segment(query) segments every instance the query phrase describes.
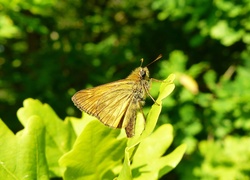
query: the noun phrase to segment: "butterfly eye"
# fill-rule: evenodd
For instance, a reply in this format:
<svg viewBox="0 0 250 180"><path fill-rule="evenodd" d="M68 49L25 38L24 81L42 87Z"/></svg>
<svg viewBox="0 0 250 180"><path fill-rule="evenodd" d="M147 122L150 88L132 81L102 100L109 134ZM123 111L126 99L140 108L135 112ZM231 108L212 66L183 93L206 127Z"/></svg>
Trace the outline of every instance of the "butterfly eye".
<svg viewBox="0 0 250 180"><path fill-rule="evenodd" d="M141 75L142 79L145 79L146 75L146 72L143 68L140 72L140 77Z"/></svg>

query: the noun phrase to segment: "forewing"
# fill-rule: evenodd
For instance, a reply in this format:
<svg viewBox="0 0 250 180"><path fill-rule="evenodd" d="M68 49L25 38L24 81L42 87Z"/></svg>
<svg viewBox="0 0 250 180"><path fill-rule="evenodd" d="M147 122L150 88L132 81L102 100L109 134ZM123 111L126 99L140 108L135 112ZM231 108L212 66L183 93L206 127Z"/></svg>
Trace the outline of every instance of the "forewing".
<svg viewBox="0 0 250 180"><path fill-rule="evenodd" d="M96 117L106 125L115 128L124 128L128 125L131 115L128 116L128 114L131 110L136 111L136 107L133 108L133 104L132 106L134 96L133 95L133 90L136 82L130 80L124 79L92 88L84 90L78 91L72 98L72 100L77 107L81 110L86 112Z"/></svg>

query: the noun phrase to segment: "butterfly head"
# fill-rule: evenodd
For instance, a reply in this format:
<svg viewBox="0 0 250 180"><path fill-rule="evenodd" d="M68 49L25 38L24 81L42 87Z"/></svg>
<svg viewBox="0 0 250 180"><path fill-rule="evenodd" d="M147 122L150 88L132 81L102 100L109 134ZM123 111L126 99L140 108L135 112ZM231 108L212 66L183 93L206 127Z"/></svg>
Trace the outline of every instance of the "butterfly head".
<svg viewBox="0 0 250 180"><path fill-rule="evenodd" d="M141 66L135 69L127 78L127 79L138 80L149 80L149 71L147 67L153 63L158 60L162 57L161 53L157 58L146 66L144 67L142 67L143 59L141 59Z"/></svg>
<svg viewBox="0 0 250 180"><path fill-rule="evenodd" d="M149 71L147 67L139 67L135 69L127 78L127 79L136 80L148 80L149 78Z"/></svg>

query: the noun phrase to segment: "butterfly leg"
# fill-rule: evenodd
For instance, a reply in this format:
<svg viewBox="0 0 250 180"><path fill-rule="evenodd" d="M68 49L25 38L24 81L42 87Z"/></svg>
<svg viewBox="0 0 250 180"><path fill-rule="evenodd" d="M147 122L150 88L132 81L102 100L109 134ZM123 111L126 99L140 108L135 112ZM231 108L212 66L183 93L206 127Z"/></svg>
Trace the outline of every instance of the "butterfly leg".
<svg viewBox="0 0 250 180"><path fill-rule="evenodd" d="M148 89L149 88L144 88L149 97L153 100L155 104L159 105L156 101L151 95Z"/></svg>

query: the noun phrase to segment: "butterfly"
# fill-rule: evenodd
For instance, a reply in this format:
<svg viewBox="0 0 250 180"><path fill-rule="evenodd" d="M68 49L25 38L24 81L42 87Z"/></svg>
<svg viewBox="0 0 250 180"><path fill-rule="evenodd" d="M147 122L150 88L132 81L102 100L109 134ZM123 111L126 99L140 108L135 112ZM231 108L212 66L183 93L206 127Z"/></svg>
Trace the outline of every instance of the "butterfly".
<svg viewBox="0 0 250 180"><path fill-rule="evenodd" d="M77 92L73 95L72 100L76 107L85 112L97 118L104 124L112 128L124 128L127 136L129 138L133 137L135 132L135 126L137 114L138 111L142 111L142 108L145 103L146 95L150 96L153 101L155 102L154 98L150 95L149 91L152 78L151 80L149 77L149 71L147 67L148 66L162 57L160 54L156 59L146 66L142 68L142 65L134 70L127 78L119 80L88 89L81 90Z"/></svg>

